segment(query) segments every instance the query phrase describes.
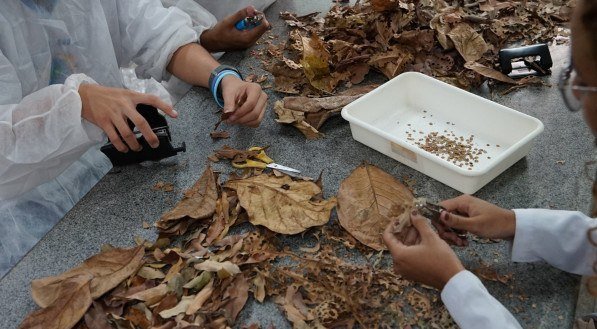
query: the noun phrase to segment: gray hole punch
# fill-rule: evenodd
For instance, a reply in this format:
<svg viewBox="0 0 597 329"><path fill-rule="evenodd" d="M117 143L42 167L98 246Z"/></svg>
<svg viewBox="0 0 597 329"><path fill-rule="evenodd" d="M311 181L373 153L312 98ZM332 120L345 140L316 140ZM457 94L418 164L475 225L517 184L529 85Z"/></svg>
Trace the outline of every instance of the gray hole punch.
<svg viewBox="0 0 597 329"><path fill-rule="evenodd" d="M150 126L159 139L159 146L155 149L150 146L142 135L135 127L132 121L128 120L128 125L136 136L137 140L142 147L141 152L130 151L126 153L119 152L112 143L108 143L99 149L110 159L114 167L140 163L146 161L158 161L162 159L174 156L181 152L186 152L186 144L184 141L180 147L173 147L171 143L171 136L167 121L164 116L160 114L156 108L152 106L143 104L138 104L137 110L147 121Z"/></svg>
<svg viewBox="0 0 597 329"><path fill-rule="evenodd" d="M515 48L503 49L499 51L499 61L502 73L514 78L522 77L532 75L543 76L550 75L553 64L550 52L547 44L537 44L535 45L527 46Z"/></svg>

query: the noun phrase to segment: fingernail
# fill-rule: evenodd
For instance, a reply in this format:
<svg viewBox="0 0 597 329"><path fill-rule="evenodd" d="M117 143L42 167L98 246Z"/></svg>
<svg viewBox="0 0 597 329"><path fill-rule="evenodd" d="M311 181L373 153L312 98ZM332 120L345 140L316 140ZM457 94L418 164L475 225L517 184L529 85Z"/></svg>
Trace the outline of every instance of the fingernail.
<svg viewBox="0 0 597 329"><path fill-rule="evenodd" d="M138 149L135 150L135 152L139 152L144 148L140 145Z"/></svg>
<svg viewBox="0 0 597 329"><path fill-rule="evenodd" d="M178 116L178 112L177 111L173 109L172 111L175 116Z"/></svg>

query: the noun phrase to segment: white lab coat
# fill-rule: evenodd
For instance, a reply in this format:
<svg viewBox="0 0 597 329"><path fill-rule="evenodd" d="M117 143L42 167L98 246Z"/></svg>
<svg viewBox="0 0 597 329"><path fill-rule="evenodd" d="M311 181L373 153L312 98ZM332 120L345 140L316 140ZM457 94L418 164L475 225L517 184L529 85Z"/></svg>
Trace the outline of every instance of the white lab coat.
<svg viewBox="0 0 597 329"><path fill-rule="evenodd" d="M593 264L597 259L597 248L589 242L587 233L589 229L597 227L597 219L593 219L579 212L538 209L517 209L516 214L516 232L511 248L512 262L529 262L544 261L564 271L584 275L593 275ZM475 328L494 329L500 329L521 328L520 324L506 308L491 295L476 276L468 271L462 271L448 281L441 294L441 298L455 321L463 329ZM597 233L593 231L593 241L597 241Z"/></svg>
<svg viewBox="0 0 597 329"><path fill-rule="evenodd" d="M136 72L141 77L159 81L171 79L166 67L174 51L183 45L197 41L200 28L194 27L188 15L176 8L164 9L159 0L86 0L5 0L0 3L0 112L0 277L26 253L111 167L110 161L99 151L99 144L106 139L99 128L81 118L81 101L77 90L82 81L114 87L123 87L123 80L119 67L131 63L136 63Z"/></svg>

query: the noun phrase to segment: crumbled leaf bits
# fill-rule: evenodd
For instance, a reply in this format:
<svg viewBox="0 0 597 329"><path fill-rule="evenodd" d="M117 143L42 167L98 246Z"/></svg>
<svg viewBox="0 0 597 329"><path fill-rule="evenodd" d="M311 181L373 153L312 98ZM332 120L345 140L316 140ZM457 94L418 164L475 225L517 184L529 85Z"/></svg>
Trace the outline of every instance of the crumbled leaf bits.
<svg viewBox="0 0 597 329"><path fill-rule="evenodd" d="M290 124L298 129L308 139L316 139L324 136L319 130L324 123L331 117L339 114L344 107L373 89L376 86L362 86L349 89L335 96L323 97L314 97L296 96L286 97L281 101L276 102L274 108L277 117L276 122L284 124Z"/></svg>
<svg viewBox="0 0 597 329"><path fill-rule="evenodd" d="M269 39L263 48L255 51L256 56L262 58L265 68L274 76L274 90L283 93L301 95L328 95L336 93L340 86L351 86L362 82L371 70L380 71L388 80L405 71L421 72L462 88L468 89L478 86L487 80L518 85L538 84L542 81L535 78L531 79L513 80L502 75L497 67L498 51L513 44L524 45L550 41L559 34L566 34L566 25L575 1L480 1L467 3L452 1L360 0L353 5L334 6L323 18L316 13L300 16L286 11L279 15L285 21L289 29L288 37L284 42L275 44Z"/></svg>
<svg viewBox="0 0 597 329"><path fill-rule="evenodd" d="M413 205L414 198L409 189L392 176L375 166L368 164L363 164L355 169L341 184L338 193L338 218L341 226L363 244L376 250L382 250L386 248L380 236L389 223L397 220L404 213L409 213Z"/></svg>
<svg viewBox="0 0 597 329"><path fill-rule="evenodd" d="M457 328L435 292L394 275L388 257L360 244L334 221L329 226L330 213L336 202L334 198L324 199L320 180L295 179L283 174L269 175L259 174L242 178L233 176L221 186L209 166L198 181L168 215L165 224L177 226L184 222L201 221L192 232L181 226L164 234L153 243L136 238L138 246L129 250L105 246L102 251L79 266L57 276L32 281L32 296L41 309L33 312L21 323L21 328L158 328L259 328L258 324L240 324L238 318L251 296L258 303L275 302L295 328L403 328L408 327ZM385 220L409 218L399 206L413 201L408 190L394 182L392 177L374 166L364 165L358 168L343 182L339 196L356 204L356 208L343 207L338 212L356 212L354 218L344 217L351 224L344 227L352 234L372 243L369 247L381 249L380 242L365 234L358 235L354 225L375 225L363 212L379 212ZM309 242L293 251L278 238L280 234L305 233L316 236L316 243ZM263 226L242 234L230 234L230 227L246 221ZM355 247L362 252L366 261L357 264L339 257ZM361 206L366 198L377 199L378 205L368 210ZM234 158L238 153L227 148L227 156ZM172 240L163 235L184 235ZM404 222L401 233L411 228ZM211 204L206 212L205 203Z"/></svg>

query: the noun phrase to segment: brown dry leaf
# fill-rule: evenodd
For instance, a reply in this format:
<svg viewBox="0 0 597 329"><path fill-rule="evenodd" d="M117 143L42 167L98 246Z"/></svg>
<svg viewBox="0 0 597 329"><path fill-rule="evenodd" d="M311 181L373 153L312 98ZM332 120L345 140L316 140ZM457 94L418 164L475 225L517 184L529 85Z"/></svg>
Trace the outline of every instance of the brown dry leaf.
<svg viewBox="0 0 597 329"><path fill-rule="evenodd" d="M288 176L279 177L262 174L241 180L230 180L224 186L236 190L241 205L248 213L250 222L255 225L262 225L275 232L285 234L296 234L304 231L310 227L322 225L329 221L331 209L336 205L336 198L331 198L327 200L314 200L322 192L321 188L311 181L294 181Z"/></svg>
<svg viewBox="0 0 597 329"><path fill-rule="evenodd" d="M58 276L33 280L31 284L31 290L32 296L37 305L43 308L47 307L57 299L65 280L75 276L86 275L91 276L90 291L92 298L96 298L115 287L139 269L143 261L144 249L142 245L135 248L129 249L114 248L91 257L79 266L68 271Z"/></svg>
<svg viewBox="0 0 597 329"><path fill-rule="evenodd" d="M258 271L255 277L252 281L252 283L254 287L253 294L255 299L261 303L263 303L266 295L265 286L266 282L266 278L264 274L262 272Z"/></svg>
<svg viewBox="0 0 597 329"><path fill-rule="evenodd" d="M212 279L198 292L193 300L186 310L186 314L189 315L196 313L204 304L211 296L214 291L213 283L214 285L214 279Z"/></svg>
<svg viewBox="0 0 597 329"><path fill-rule="evenodd" d="M336 96L324 97L306 97L302 96L294 97L286 97L281 101L275 102L274 109L277 116L276 121L280 123L291 124L303 133L307 139L316 139L323 136L318 130L329 117L339 114L343 107L375 88L374 84L369 86L354 87L343 92Z"/></svg>
<svg viewBox="0 0 597 329"><path fill-rule="evenodd" d="M248 296L249 285L244 275L237 275L229 286L224 293L222 297L224 300L228 300L227 304L222 308L227 311L227 315L232 321L233 324L238 315L246 303Z"/></svg>
<svg viewBox="0 0 597 329"><path fill-rule="evenodd" d="M168 294L169 290L166 284L161 284L157 286L125 297L130 300L138 300L146 302L149 305L155 304L164 298Z"/></svg>
<svg viewBox="0 0 597 329"><path fill-rule="evenodd" d="M409 189L392 176L372 165L365 164L356 168L341 184L338 194L338 216L341 226L362 243L376 250L384 250L385 246L381 239L381 235L391 220L395 220L403 213L410 210L414 201L413 196Z"/></svg>
<svg viewBox="0 0 597 329"><path fill-rule="evenodd" d="M503 73L483 65L475 62L472 63L470 62L465 63L465 67L474 71L486 77L497 80L503 82L516 85L520 83L519 82L504 74Z"/></svg>
<svg viewBox="0 0 597 329"><path fill-rule="evenodd" d="M394 46L386 52L376 54L371 57L369 64L374 67L381 71L388 79L392 79L399 74L405 71L407 65L413 63L414 57L406 48L398 46Z"/></svg>
<svg viewBox="0 0 597 329"><path fill-rule="evenodd" d="M316 35L314 34L310 37L302 37L303 50L301 63L303 70L311 85L317 89L330 94L335 88L337 84L330 74L329 61L330 55L326 48L324 42Z"/></svg>
<svg viewBox="0 0 597 329"><path fill-rule="evenodd" d="M228 277L233 276L241 272L239 266L229 261L220 262L209 260L203 262L195 265L194 267L198 270L204 271L213 272L217 273L219 278L224 278Z"/></svg>
<svg viewBox="0 0 597 329"><path fill-rule="evenodd" d="M512 279L512 274L500 275L496 270L491 268L488 264L482 262L480 267L473 269L472 272L476 275L486 280L494 281L499 282L506 284Z"/></svg>
<svg viewBox="0 0 597 329"><path fill-rule="evenodd" d="M107 312L99 302L93 301L93 306L90 307L84 316L84 322L86 326L90 329L111 329L111 328L108 322L106 314Z"/></svg>
<svg viewBox="0 0 597 329"><path fill-rule="evenodd" d="M230 133L226 131L214 131L210 132L210 137L213 139L227 139L230 137Z"/></svg>
<svg viewBox="0 0 597 329"><path fill-rule="evenodd" d="M477 62L489 49L489 47L481 35L475 31L476 30L466 23L459 23L447 34L454 43L455 47L467 63L468 62Z"/></svg>
<svg viewBox="0 0 597 329"><path fill-rule="evenodd" d="M175 316L181 313L185 313L195 298L195 297L196 296L193 295L189 296L183 296L180 302L174 307L160 312L159 314L162 318L167 319Z"/></svg>
<svg viewBox="0 0 597 329"><path fill-rule="evenodd" d="M63 329L68 329L74 327L77 322L82 318L92 303L92 299L90 287L93 276L85 273L81 273L61 280L61 284L56 288L57 292L53 294L52 303L48 305L44 308L33 312L28 315L19 326L20 329L34 328Z"/></svg>
<svg viewBox="0 0 597 329"><path fill-rule="evenodd" d="M174 209L165 213L156 224L157 228L164 229L169 228L171 224L185 217L189 217L196 220L210 218L215 211L215 206L217 198L216 179L213 171L209 164L200 178L190 189L185 192L182 200L177 203Z"/></svg>
<svg viewBox="0 0 597 329"><path fill-rule="evenodd" d="M171 192L174 190L174 186L172 183L168 182L158 181L152 188L152 190L156 191Z"/></svg>

